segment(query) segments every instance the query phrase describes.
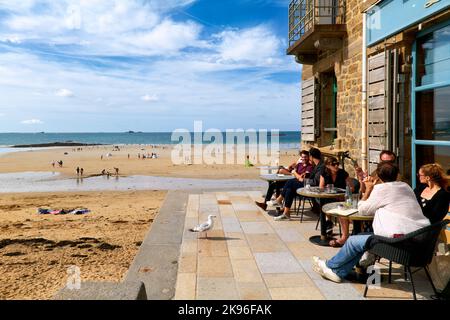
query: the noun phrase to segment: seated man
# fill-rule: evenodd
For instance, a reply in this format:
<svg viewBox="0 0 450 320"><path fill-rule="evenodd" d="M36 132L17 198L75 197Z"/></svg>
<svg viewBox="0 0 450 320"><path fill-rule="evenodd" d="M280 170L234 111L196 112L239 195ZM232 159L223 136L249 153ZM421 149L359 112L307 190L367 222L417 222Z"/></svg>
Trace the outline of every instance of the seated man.
<svg viewBox="0 0 450 320"><path fill-rule="evenodd" d="M281 174L285 174L289 175L290 174L295 175L296 179L291 179L296 181L298 177L304 176L307 172L312 172L312 166L309 159L309 151L301 151L299 160L295 163L294 163L288 168L281 167L277 173ZM270 182L268 190L266 194L264 203L259 202L255 202L257 206L258 206L264 210L268 209L267 208L267 202L269 202L275 190L276 192L276 196L279 197L281 188L283 188L287 183L291 181L291 180L287 181L278 181ZM277 205L281 205L281 199L280 203L277 202L271 203Z"/></svg>
<svg viewBox="0 0 450 320"><path fill-rule="evenodd" d="M430 225L429 220L424 216L415 196L414 191L404 182L396 181L399 171L397 166L391 162L383 162L378 165L376 172L377 176L381 183L375 185L372 177L368 177L365 181L366 190L365 197L359 202L358 206L359 212L363 215L374 215L373 229L375 234L386 237L392 237L409 233ZM366 242L371 235L368 234L364 235L358 235L349 237L345 244L335 256L327 261L321 259L317 257L313 257L313 269L325 278L335 282L341 282L341 278L345 278L352 270L360 260L364 253Z"/></svg>

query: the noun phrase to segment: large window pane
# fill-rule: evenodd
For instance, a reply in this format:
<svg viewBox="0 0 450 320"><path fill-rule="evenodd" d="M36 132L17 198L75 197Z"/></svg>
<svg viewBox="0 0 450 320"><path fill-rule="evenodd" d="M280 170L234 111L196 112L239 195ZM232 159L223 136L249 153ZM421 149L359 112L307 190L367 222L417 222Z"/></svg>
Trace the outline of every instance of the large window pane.
<svg viewBox="0 0 450 320"><path fill-rule="evenodd" d="M425 91L417 93L416 106L416 139L421 140L431 140L450 141L450 86L438 89Z"/></svg>
<svg viewBox="0 0 450 320"><path fill-rule="evenodd" d="M449 174L450 166L450 146L417 146L416 153L417 157L417 164L416 173L420 167L425 164L434 163L439 163L444 169L445 173Z"/></svg>
<svg viewBox="0 0 450 320"><path fill-rule="evenodd" d="M417 81L416 85L419 86L427 85L450 80L450 25L447 26L432 33L424 37L418 42L417 51Z"/></svg>

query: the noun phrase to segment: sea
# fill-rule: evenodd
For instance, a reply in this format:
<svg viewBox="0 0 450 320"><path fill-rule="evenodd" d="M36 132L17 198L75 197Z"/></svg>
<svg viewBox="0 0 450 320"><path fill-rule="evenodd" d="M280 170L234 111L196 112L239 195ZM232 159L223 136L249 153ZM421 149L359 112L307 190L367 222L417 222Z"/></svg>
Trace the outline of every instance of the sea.
<svg viewBox="0 0 450 320"><path fill-rule="evenodd" d="M45 144L59 142L69 142L91 144L120 145L168 145L181 143L179 139L172 139L172 132L134 132L112 133L52 133L40 132L38 133L0 133L0 152L12 152L11 147L17 145ZM276 135L280 145L280 149L285 149L300 148L301 133L298 131L281 131ZM262 134L258 134L258 141L266 141L270 145L274 140L270 132L265 136L267 140L262 140ZM222 131L222 139L226 143L226 133ZM191 133L191 140L194 144L194 133ZM208 144L209 139L205 139L204 143ZM249 143L247 138L246 143Z"/></svg>

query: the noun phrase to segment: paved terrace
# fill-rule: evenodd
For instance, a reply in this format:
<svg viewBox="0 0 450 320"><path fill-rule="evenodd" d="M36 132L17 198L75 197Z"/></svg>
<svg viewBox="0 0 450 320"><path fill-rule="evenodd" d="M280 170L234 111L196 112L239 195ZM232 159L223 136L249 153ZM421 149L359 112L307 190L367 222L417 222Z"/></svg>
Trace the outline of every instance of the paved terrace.
<svg viewBox="0 0 450 320"><path fill-rule="evenodd" d="M323 279L311 269L311 257L315 255L325 258L330 258L337 252L338 248L321 247L311 244L308 238L319 233L315 229L317 218L312 212L307 212L302 223L294 216L292 221L275 222L271 216L261 210L254 204L255 200L262 201L261 191L235 191L231 192L208 192L197 194L187 194L186 201L184 227L179 255L174 296L175 300L189 300L193 299L206 300L220 299L225 300L279 299L283 300L292 299L296 300L311 299L354 300L363 298L364 284L346 282L338 284ZM368 299L412 299L411 283L403 281L402 268L394 265L392 285L387 283L387 276L383 276L382 288L369 290ZM206 220L209 214L217 215L216 223L213 231L208 232L208 239L204 239L198 234L189 232L188 229ZM426 280L424 271L413 274L419 299L428 299L432 293L431 287ZM382 260L382 274L387 275L387 262ZM146 288L154 285L147 282ZM172 290L166 288L166 293Z"/></svg>

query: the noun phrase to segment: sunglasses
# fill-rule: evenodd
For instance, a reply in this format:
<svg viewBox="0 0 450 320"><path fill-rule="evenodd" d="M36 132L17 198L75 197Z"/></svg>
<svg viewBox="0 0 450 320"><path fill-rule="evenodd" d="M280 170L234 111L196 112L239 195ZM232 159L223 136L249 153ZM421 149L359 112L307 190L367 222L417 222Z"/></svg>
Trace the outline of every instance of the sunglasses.
<svg viewBox="0 0 450 320"><path fill-rule="evenodd" d="M339 163L338 162L334 162L330 164L333 166L339 166Z"/></svg>

